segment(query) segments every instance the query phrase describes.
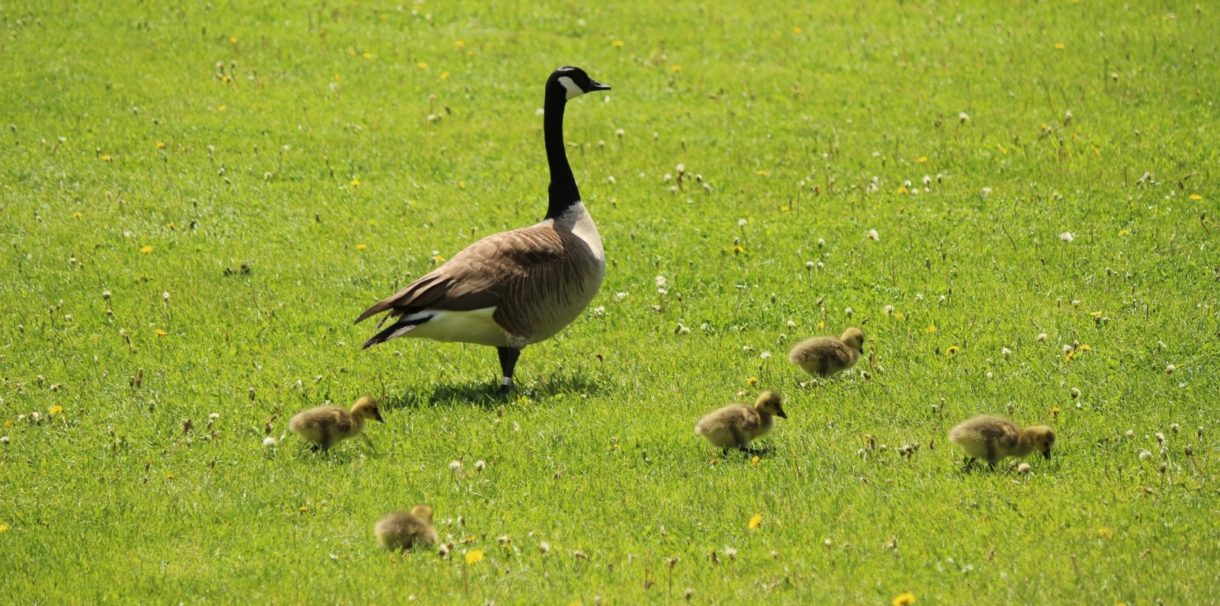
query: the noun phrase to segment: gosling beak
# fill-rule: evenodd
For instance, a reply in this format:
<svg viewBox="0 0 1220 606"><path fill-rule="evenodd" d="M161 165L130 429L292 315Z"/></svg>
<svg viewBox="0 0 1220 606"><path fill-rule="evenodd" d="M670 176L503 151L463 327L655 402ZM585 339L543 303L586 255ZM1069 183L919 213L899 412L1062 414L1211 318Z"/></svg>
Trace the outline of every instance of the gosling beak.
<svg viewBox="0 0 1220 606"><path fill-rule="evenodd" d="M380 411L375 411L373 419L379 422L384 423L384 420L380 413Z"/></svg>
<svg viewBox="0 0 1220 606"><path fill-rule="evenodd" d="M781 418L787 419L788 418L785 412L781 410L776 414Z"/></svg>
<svg viewBox="0 0 1220 606"><path fill-rule="evenodd" d="M600 83L591 79L590 78L589 85L589 92L611 90L611 86L607 84Z"/></svg>

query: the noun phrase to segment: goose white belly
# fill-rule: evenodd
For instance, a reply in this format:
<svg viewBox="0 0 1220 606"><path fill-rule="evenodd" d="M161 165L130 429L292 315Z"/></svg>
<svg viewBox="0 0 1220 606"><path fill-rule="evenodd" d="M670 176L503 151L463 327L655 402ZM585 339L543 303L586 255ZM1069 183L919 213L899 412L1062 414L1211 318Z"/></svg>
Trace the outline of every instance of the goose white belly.
<svg viewBox="0 0 1220 606"><path fill-rule="evenodd" d="M410 314L403 319L431 317L423 323L405 328L403 332L393 335L429 339L447 342L461 342L501 347L509 345L508 334L494 321L495 306L467 311L460 311L427 309Z"/></svg>

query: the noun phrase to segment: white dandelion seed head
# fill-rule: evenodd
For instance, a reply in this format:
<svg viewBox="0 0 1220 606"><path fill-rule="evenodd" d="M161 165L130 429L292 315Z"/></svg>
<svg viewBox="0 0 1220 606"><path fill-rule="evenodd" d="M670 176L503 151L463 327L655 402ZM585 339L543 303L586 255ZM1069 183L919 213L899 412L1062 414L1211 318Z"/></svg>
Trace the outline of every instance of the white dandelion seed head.
<svg viewBox="0 0 1220 606"><path fill-rule="evenodd" d="M662 275L657 275L654 279L654 284L659 288L665 287L668 283L667 278Z"/></svg>
<svg viewBox="0 0 1220 606"><path fill-rule="evenodd" d="M546 554L550 551L551 545L546 541L540 541L538 546L539 550L542 554Z"/></svg>
<svg viewBox="0 0 1220 606"><path fill-rule="evenodd" d="M844 310L845 315L849 318L853 316L854 312L852 308L847 306Z"/></svg>
<svg viewBox="0 0 1220 606"><path fill-rule="evenodd" d="M959 123L965 123L970 120L970 116L965 112L960 112L958 115Z"/></svg>
<svg viewBox="0 0 1220 606"><path fill-rule="evenodd" d="M678 163L675 168L675 173L676 171L679 175L683 175L686 171L686 166L682 163Z"/></svg>
<svg viewBox="0 0 1220 606"><path fill-rule="evenodd" d="M771 359L772 355L770 351L762 351L759 357L764 360Z"/></svg>
<svg viewBox="0 0 1220 606"><path fill-rule="evenodd" d="M1167 374L1173 374L1176 370L1176 366L1173 364L1167 364L1165 368L1166 375Z"/></svg>
<svg viewBox="0 0 1220 606"><path fill-rule="evenodd" d="M217 412L211 412L208 417L209 421L213 422L220 418L220 414Z"/></svg>
<svg viewBox="0 0 1220 606"><path fill-rule="evenodd" d="M625 130L621 128L617 128L615 132L616 137L621 138L625 135Z"/></svg>
<svg viewBox="0 0 1220 606"><path fill-rule="evenodd" d="M112 297L112 292L109 290L103 290L101 294L102 298L105 300L109 301Z"/></svg>
<svg viewBox="0 0 1220 606"><path fill-rule="evenodd" d="M1012 352L1012 350L1007 347L1002 347L1001 352L1002 355L1006 358L1011 356Z"/></svg>
<svg viewBox="0 0 1220 606"><path fill-rule="evenodd" d="M449 463L448 467L449 467L450 471L455 472L459 472L462 467L462 463L458 460L454 460Z"/></svg>
<svg viewBox="0 0 1220 606"><path fill-rule="evenodd" d="M1135 436L1135 432L1131 429L1128 429L1125 433L1124 431L1124 436L1127 438L1132 438Z"/></svg>
<svg viewBox="0 0 1220 606"><path fill-rule="evenodd" d="M615 293L614 298L617 301L621 301L628 297L629 293L622 291Z"/></svg>
<svg viewBox="0 0 1220 606"><path fill-rule="evenodd" d="M730 546L724 546L723 551L724 555L730 559L735 559L738 553L737 549Z"/></svg>
<svg viewBox="0 0 1220 606"><path fill-rule="evenodd" d="M737 225L740 227L744 227L748 224L748 220L745 218L739 218L737 221Z"/></svg>
<svg viewBox="0 0 1220 606"><path fill-rule="evenodd" d="M893 315L895 308L892 304L888 304L883 307L883 313L887 315Z"/></svg>
<svg viewBox="0 0 1220 606"><path fill-rule="evenodd" d="M1036 337L1036 341L1039 342L1043 342L1047 340L1048 336L1046 333L1039 333Z"/></svg>
<svg viewBox="0 0 1220 606"><path fill-rule="evenodd" d="M1066 231L1059 234L1059 239L1064 242L1071 242L1074 240L1074 236L1070 231Z"/></svg>
<svg viewBox="0 0 1220 606"><path fill-rule="evenodd" d="M824 238L818 238L817 243L816 243L819 248L823 248L826 246L826 242Z"/></svg>
<svg viewBox="0 0 1220 606"><path fill-rule="evenodd" d="M1080 389L1076 387L1072 387L1070 391L1070 394L1073 399L1079 398L1081 394L1081 393Z"/></svg>
<svg viewBox="0 0 1220 606"><path fill-rule="evenodd" d="M980 190L980 194L984 197L990 196L992 192L993 191L991 187L984 187Z"/></svg>
<svg viewBox="0 0 1220 606"><path fill-rule="evenodd" d="M815 267L815 263L812 261L808 261L805 263L805 267L808 271L809 270L813 269Z"/></svg>
<svg viewBox="0 0 1220 606"><path fill-rule="evenodd" d="M797 325L793 320L789 319L786 323L786 327L790 329L794 329L797 328Z"/></svg>
<svg viewBox="0 0 1220 606"><path fill-rule="evenodd" d="M879 232L875 229L870 229L867 233L868 238L874 241L879 241Z"/></svg>
<svg viewBox="0 0 1220 606"><path fill-rule="evenodd" d="M475 466L475 470L478 472L482 472L486 466L486 462L481 459L476 461Z"/></svg>
<svg viewBox="0 0 1220 606"><path fill-rule="evenodd" d="M271 436L266 436L262 441L262 446L269 448L277 446L277 441L275 437Z"/></svg>
<svg viewBox="0 0 1220 606"><path fill-rule="evenodd" d="M1153 454L1149 451L1145 449L1141 449L1138 454L1139 461L1145 461L1152 458Z"/></svg>

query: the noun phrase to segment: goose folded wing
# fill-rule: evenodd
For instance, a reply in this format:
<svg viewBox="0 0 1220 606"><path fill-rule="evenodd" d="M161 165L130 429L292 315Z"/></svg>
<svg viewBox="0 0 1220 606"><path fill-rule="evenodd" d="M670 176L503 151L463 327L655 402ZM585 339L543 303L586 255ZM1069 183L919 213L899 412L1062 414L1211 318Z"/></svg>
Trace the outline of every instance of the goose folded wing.
<svg viewBox="0 0 1220 606"><path fill-rule="evenodd" d="M470 245L443 265L366 310L356 321L357 323L369 317L388 310L395 316L423 309L438 309L456 311L470 311L499 305L502 297L520 282L563 256L564 244L560 236L548 226L534 226L488 236Z"/></svg>

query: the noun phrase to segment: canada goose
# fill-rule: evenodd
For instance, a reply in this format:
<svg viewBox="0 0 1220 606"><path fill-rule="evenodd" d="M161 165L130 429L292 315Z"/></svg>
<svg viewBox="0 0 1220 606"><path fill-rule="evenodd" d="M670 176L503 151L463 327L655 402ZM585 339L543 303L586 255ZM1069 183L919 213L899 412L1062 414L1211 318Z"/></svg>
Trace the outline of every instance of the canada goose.
<svg viewBox="0 0 1220 606"><path fill-rule="evenodd" d="M840 338L822 336L809 338L795 345L790 352L788 359L815 377L826 377L851 367L858 361L863 351L864 335L860 328L852 327L846 330Z"/></svg>
<svg viewBox="0 0 1220 606"><path fill-rule="evenodd" d="M782 406L782 397L771 391L765 391L759 395L754 407L744 404L732 404L711 412L700 419L695 428L695 433L704 436L714 445L722 448L727 455L729 447L735 447L745 452L750 452L747 446L749 442L767 434L773 427L773 415L782 418L787 418Z"/></svg>
<svg viewBox="0 0 1220 606"><path fill-rule="evenodd" d="M337 442L362 434L365 419L371 419L384 423L377 402L368 397L360 397L349 411L336 406L321 406L298 412L289 420L289 428L307 441L315 443L311 450L326 450Z"/></svg>
<svg viewBox="0 0 1220 606"><path fill-rule="evenodd" d="M523 347L549 338L574 320L597 293L605 273L603 245L592 219L583 204L564 147L562 128L566 101L588 92L610 90L609 86L592 80L581 68L563 66L551 74L546 83L544 105L544 142L550 170L549 202L545 218L534 226L494 234L471 244L447 262L361 313L356 322L388 310L380 325L391 319L391 323L363 343L364 348L401 336L496 346L502 371L501 391L512 387L515 364Z"/></svg>
<svg viewBox="0 0 1220 606"><path fill-rule="evenodd" d="M432 506L420 504L413 507L409 512L393 512L382 517L374 526L374 533L380 547L391 550L409 550L416 546L427 547L436 543L439 535L433 527L432 515L433 511Z"/></svg>
<svg viewBox="0 0 1220 606"><path fill-rule="evenodd" d="M1022 429L1011 421L999 417L983 415L971 418L952 428L949 434L949 440L959 445L968 455L966 466L970 467L977 459L983 459L993 468L998 461L1006 457L1024 457L1034 451L1042 453L1046 459L1050 458L1055 436L1053 429L1046 426L1034 426Z"/></svg>

